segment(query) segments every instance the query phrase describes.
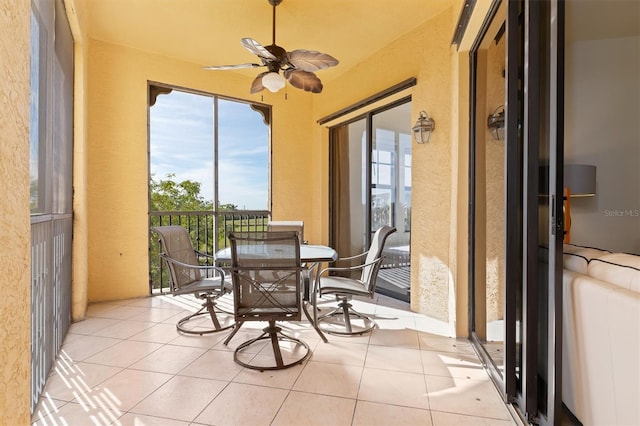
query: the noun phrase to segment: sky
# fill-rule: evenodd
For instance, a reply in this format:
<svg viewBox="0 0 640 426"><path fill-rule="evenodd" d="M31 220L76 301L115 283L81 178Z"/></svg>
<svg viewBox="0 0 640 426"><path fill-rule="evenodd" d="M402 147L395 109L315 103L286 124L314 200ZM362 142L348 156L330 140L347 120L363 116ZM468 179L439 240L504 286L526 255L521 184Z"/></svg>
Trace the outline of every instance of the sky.
<svg viewBox="0 0 640 426"><path fill-rule="evenodd" d="M214 186L214 102L212 97L182 92L174 90L169 94L159 95L150 113L150 171L156 180L164 179L170 173L175 174L175 180L179 182L188 179L201 183L201 195L207 200L213 200ZM269 131L260 114L250 108L249 104L223 99L218 99L218 181L219 201L223 204L235 204L239 209L262 210L268 209Z"/></svg>

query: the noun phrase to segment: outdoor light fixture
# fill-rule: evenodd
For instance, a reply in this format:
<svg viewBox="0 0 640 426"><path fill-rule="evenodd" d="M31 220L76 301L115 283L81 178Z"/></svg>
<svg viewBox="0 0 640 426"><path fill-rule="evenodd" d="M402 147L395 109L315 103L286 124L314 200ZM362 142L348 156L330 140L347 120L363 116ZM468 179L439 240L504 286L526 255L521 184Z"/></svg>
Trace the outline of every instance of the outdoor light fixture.
<svg viewBox="0 0 640 426"><path fill-rule="evenodd" d="M505 115L504 106L502 105L496 108L493 113L488 116L487 124L495 140L504 140Z"/></svg>
<svg viewBox="0 0 640 426"><path fill-rule="evenodd" d="M284 77L276 72L269 72L262 77L262 85L270 91L274 93L285 87L286 81Z"/></svg>
<svg viewBox="0 0 640 426"><path fill-rule="evenodd" d="M433 119L429 117L427 113L423 110L424 111L420 111L418 121L417 119L416 125L412 128L415 139L417 143L422 144L428 142L430 137L431 132L435 129L435 123Z"/></svg>

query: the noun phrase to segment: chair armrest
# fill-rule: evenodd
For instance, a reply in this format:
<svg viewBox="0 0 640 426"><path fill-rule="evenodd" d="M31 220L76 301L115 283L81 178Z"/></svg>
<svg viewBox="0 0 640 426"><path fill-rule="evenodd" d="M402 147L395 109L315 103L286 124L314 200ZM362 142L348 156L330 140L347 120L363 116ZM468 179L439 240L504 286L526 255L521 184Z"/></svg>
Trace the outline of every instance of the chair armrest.
<svg viewBox="0 0 640 426"><path fill-rule="evenodd" d="M223 283L224 282L225 274L224 270L221 267L213 265L194 265L181 262L174 259L168 256L164 253L160 253L160 257L169 262L176 265L183 267L192 269L205 270L213 270L217 271L220 275Z"/></svg>
<svg viewBox="0 0 640 426"><path fill-rule="evenodd" d="M206 258L215 260L215 256L203 252L197 251L199 250L194 250L195 253L199 256L204 257Z"/></svg>
<svg viewBox="0 0 640 426"><path fill-rule="evenodd" d="M360 258L367 255L369 251L365 251L365 252L352 256L348 257L339 258L334 262L338 262L346 260L351 260L355 259Z"/></svg>
<svg viewBox="0 0 640 426"><path fill-rule="evenodd" d="M363 269L366 267L378 264L382 262L384 258L380 257L371 262L355 266L349 267L328 267L323 269L319 271L316 277L314 285L314 294L317 290L322 276L325 272L336 271L354 271Z"/></svg>

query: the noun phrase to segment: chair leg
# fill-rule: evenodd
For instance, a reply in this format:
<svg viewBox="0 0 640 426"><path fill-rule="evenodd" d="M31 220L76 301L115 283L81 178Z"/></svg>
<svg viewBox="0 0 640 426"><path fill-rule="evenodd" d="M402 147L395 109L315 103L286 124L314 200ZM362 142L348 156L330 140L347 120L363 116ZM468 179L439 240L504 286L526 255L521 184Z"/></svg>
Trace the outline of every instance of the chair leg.
<svg viewBox="0 0 640 426"><path fill-rule="evenodd" d="M279 342L278 334L281 330L280 328L275 326L275 322L270 321L269 324L268 330L267 332L270 338L273 351L277 368L283 368L284 364L280 347Z"/></svg>
<svg viewBox="0 0 640 426"><path fill-rule="evenodd" d="M238 321L234 326L233 330L231 332L228 337L227 337L223 343L224 345L228 345L228 344L235 335L239 330L243 324L243 322Z"/></svg>
<svg viewBox="0 0 640 426"><path fill-rule="evenodd" d="M375 321L368 316L356 311L349 302L347 298L339 298L339 303L337 307L331 311L318 317L317 322L318 325L324 322L326 324L328 319L336 317L342 319L344 331L339 329L327 327L322 328L323 331L330 334L339 335L360 335L372 331L376 326ZM352 322L352 316L363 320L365 326L354 329Z"/></svg>
<svg viewBox="0 0 640 426"><path fill-rule="evenodd" d="M263 329L263 333L257 337L242 343L238 346L234 352L234 361L240 365L247 368L261 371L270 370L276 370L289 368L302 363L311 355L311 350L307 343L301 340L282 333L281 328L275 325L275 321L272 320L267 327ZM239 355L247 348L262 340L269 340L273 349L275 365L267 366L245 362L240 359ZM286 363L282 355L280 344L281 341L289 342L301 346L304 350L304 355L293 360L293 361Z"/></svg>
<svg viewBox="0 0 640 426"><path fill-rule="evenodd" d="M185 334L200 335L208 334L226 330L236 326L233 323L226 326L222 326L216 312L216 304L213 298L206 297L202 306L198 311L179 320L176 326L177 330ZM202 315L209 315L213 324L213 329L208 329L194 330L186 328L185 325L192 319ZM221 311L219 312L227 314Z"/></svg>
<svg viewBox="0 0 640 426"><path fill-rule="evenodd" d="M210 298L207 298L205 304L206 308L210 315L212 321L216 330L219 330L221 327L220 323L217 317L215 310L215 306L213 302Z"/></svg>
<svg viewBox="0 0 640 426"><path fill-rule="evenodd" d="M328 343L328 341L326 337L318 326L317 319L317 311L314 302L312 305L314 312L313 319L310 315L308 311L307 304L312 302L306 302L302 302L303 311L306 317L323 341L324 343Z"/></svg>
<svg viewBox="0 0 640 426"><path fill-rule="evenodd" d="M353 333L351 323L349 309L352 306L348 303L344 302L340 305L342 305L343 315L346 331L349 335Z"/></svg>

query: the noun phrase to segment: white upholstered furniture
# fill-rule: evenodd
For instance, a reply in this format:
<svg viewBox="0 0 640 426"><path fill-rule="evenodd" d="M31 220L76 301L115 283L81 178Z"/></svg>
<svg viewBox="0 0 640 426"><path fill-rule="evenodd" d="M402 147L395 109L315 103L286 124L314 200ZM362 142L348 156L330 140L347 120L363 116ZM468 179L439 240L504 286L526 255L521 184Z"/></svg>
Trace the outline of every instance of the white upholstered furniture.
<svg viewBox="0 0 640 426"><path fill-rule="evenodd" d="M565 244L563 277L564 295L563 334L563 402L584 425L640 425L640 256L620 253L611 253L601 250Z"/></svg>

